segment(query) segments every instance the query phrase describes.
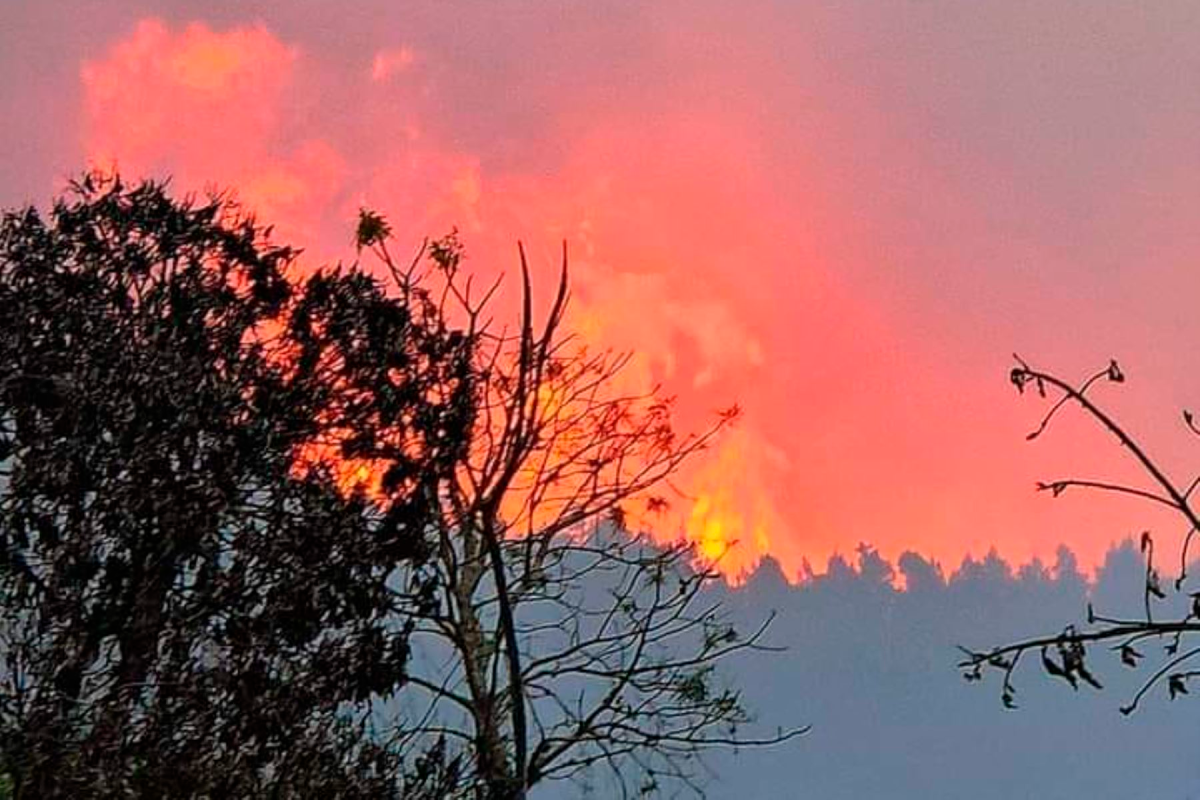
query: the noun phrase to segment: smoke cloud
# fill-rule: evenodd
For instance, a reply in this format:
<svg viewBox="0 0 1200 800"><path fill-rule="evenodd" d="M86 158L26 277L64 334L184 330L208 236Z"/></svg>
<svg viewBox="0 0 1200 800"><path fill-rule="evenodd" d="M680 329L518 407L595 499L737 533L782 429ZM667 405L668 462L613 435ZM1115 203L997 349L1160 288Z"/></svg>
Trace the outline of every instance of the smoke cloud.
<svg viewBox="0 0 1200 800"><path fill-rule="evenodd" d="M354 215L363 204L388 214L402 243L459 228L475 269L492 274L514 269L516 239L526 241L544 282L553 274L560 239L569 243L575 291L572 324L592 343L636 352L626 380L679 395L680 428L697 427L735 401L745 410L743 425L680 482L677 514L662 536L687 535L714 552L733 544L721 564L736 579L769 554L789 580L866 540L892 561L909 549L950 564L995 548L1016 563L1052 558L1061 540L1075 548L1086 571L1099 566L1110 541L1164 520L1126 503L1033 497L1033 480L1062 473L1130 477L1119 451L1094 430L1069 419L1034 446L1021 441L1041 410L1011 397L1003 379L1011 350L1073 375L1122 357L1132 383L1110 399L1176 472L1188 462L1177 411L1200 393L1185 347L1200 331L1191 300L1197 291L1195 214L1200 208L1192 132L1200 119L1200 95L1188 79L1200 65L1189 36L1200 16L1191 3L1104 11L1064 0L1034 4L728 3L470 4L365 2L346 10L319 3L216 2L199 19L190 3L144 1L10 7L0 28L1 111L13 122L0 136L0 200L42 200L83 163L118 167L128 175L172 176L180 188L231 187L314 263L347 256Z"/></svg>

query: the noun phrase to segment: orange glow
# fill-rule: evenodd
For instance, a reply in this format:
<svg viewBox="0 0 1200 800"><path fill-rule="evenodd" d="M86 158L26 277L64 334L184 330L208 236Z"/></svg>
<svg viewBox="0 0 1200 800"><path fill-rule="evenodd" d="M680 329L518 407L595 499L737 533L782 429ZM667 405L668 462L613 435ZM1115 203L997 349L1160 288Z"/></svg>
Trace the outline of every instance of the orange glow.
<svg viewBox="0 0 1200 800"><path fill-rule="evenodd" d="M116 167L129 175L173 176L177 183L191 190L232 187L238 199L276 225L282 237L300 242L318 236L318 218L344 179L345 166L339 153L318 137L301 137L281 150L273 140L291 112L284 101L295 82L299 49L284 45L261 25L216 33L203 24L192 24L177 34L153 18L140 23L129 38L114 45L106 59L84 64L81 74L86 100L85 148L88 161L102 168Z"/></svg>
<svg viewBox="0 0 1200 800"><path fill-rule="evenodd" d="M382 502L386 499L381 487L385 467L382 463L363 459L346 459L341 456L340 442L314 442L302 447L295 455L295 474L301 476L317 466L330 470L332 480L339 490L347 495L360 494L374 501Z"/></svg>
<svg viewBox="0 0 1200 800"><path fill-rule="evenodd" d="M735 429L699 467L688 483L696 493L687 512L685 528L688 539L695 542L701 555L715 564L735 583L750 572L762 557L772 553L770 531L780 527L780 522L761 484L761 477L753 474L755 467L748 454L756 452L763 446L744 430Z"/></svg>
<svg viewBox="0 0 1200 800"><path fill-rule="evenodd" d="M657 386L677 398L676 429L704 430L718 410L736 402L745 410L741 423L674 480L670 511L633 517L665 542L685 537L735 581L770 553L790 579L865 540L891 560L909 548L954 568L965 555L996 547L1013 562L1052 558L1061 540L1075 548L1084 567L1098 564L1109 539L1059 533L1080 523L1078 508L1050 511L1030 492L1035 466L1021 440L1031 409L1004 394L1002 351L986 384L965 382L955 348L909 328L927 321L905 319L878 251L861 244L858 203L877 199L849 195L809 140L791 142L790 198L782 199L762 149L763 125L752 110L684 100L630 110L590 95L564 101L551 134L562 151L549 170L506 165L464 148L461 137L424 112L438 65L450 57L404 44L363 54L349 69L362 102L348 110L305 88L335 67L259 25L217 31L197 23L178 30L149 19L82 69L85 109L84 145L90 160L135 174L172 174L180 187L233 186L241 199L316 260L347 255L356 212L364 204L388 215L400 244L460 229L471 268L486 280L507 271L509 293L497 299L496 319L512 319L517 238L529 246L537 296L543 305L554 281L560 241L569 242L573 296L566 324L593 350L631 351L632 359L610 389L641 394ZM368 464L339 464L338 481L370 491L380 478ZM842 261L856 265L874 295L841 278ZM856 118L839 122L870 146L874 127ZM959 200L933 187L930 200L953 208ZM1063 441L1074 445L1087 437L1067 429ZM335 450L307 454L322 461ZM878 167L905 171L901 162Z"/></svg>

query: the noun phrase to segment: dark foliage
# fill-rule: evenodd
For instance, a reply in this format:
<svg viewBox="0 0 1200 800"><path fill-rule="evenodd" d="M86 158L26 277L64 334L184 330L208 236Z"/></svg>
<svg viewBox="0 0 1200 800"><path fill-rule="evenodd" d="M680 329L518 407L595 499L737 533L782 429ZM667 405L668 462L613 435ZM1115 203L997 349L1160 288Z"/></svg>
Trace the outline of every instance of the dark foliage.
<svg viewBox="0 0 1200 800"><path fill-rule="evenodd" d="M760 647L763 626L741 638L699 591L715 573L696 566L688 546L657 548L625 532L632 507L660 514L667 502L653 492L736 416L723 412L708 430L678 439L669 426L670 401L656 393L626 397L611 388L626 359L574 346L561 326L568 296L565 266L547 321L536 328L525 261L520 328L514 333L489 329L491 288L478 297L460 273L462 250L454 236L435 242L405 270L389 256L387 221L364 210L357 232L359 254L373 254L392 278L387 288L355 266L299 275L295 254L225 200L172 200L163 187L92 175L82 179L46 216L31 208L4 216L0 229L0 788L18 798L520 798L540 782L611 770L614 792L648 794L673 781L692 787L695 759L710 747L781 742L800 730L750 740L739 731L749 715L715 669L726 656Z"/></svg>
<svg viewBox="0 0 1200 800"><path fill-rule="evenodd" d="M398 299L356 269L321 271L301 281L294 268L295 251L271 244L268 233L223 199L174 201L160 184L125 185L115 178L85 176L45 216L32 208L7 214L0 225L0 768L16 798L97 797L323 798L440 797L458 767L441 746L407 762L372 731L372 707L405 685L412 614L428 601L425 530L435 509L428 496L460 459L472 425L471 339L449 328L417 286ZM349 488L338 467L350 463L377 477L382 500Z"/></svg>

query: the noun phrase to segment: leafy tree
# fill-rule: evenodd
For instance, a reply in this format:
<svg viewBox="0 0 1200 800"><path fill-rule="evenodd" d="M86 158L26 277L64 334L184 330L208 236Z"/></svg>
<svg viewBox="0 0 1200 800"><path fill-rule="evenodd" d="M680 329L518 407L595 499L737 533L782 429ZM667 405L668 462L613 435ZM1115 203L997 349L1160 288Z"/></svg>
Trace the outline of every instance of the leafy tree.
<svg viewBox="0 0 1200 800"><path fill-rule="evenodd" d="M443 796L443 780L457 769L442 748L423 753L404 786L402 757L370 732L372 698L394 694L404 685L414 613L426 602L421 565L428 555L421 533L438 512L426 490L452 475L471 426L470 343L416 296L388 297L377 282L357 270L324 270L300 279L293 250L271 244L267 232L225 200L172 200L161 185L88 175L44 216L32 207L6 214L0 224L0 757L13 797L338 797ZM329 455L338 451L368 460L388 489L384 503L347 490ZM399 563L408 565L404 587L389 583Z"/></svg>
<svg viewBox="0 0 1200 800"><path fill-rule="evenodd" d="M439 303L479 345L475 351L474 406L479 409L471 448L436 497L441 508L433 533L431 566L437 573L437 596L413 628L426 659L413 661L406 696L417 719L400 733L405 742L452 740L464 753L461 789L469 796L499 800L524 797L528 789L548 780L594 778L598 769L611 777L606 793L647 795L675 780L695 789L696 757L712 746L777 743L803 732L791 729L760 739L745 737L740 727L750 719L737 692L723 682L716 668L723 657L760 646L766 625L741 637L701 592L716 575L687 545L655 546L635 533L637 522L666 511L665 484L686 460L699 454L737 415L736 408L719 413L706 431L677 437L670 424L671 401L656 390L631 396L613 388L628 358L606 351L596 352L570 338L562 325L568 301L566 249L557 288L543 323L533 318L529 270L521 250L522 309L517 330L493 330L487 308L497 285L478 293L462 274L462 248L454 236L434 242L408 268L401 268L387 250L388 228L382 218L365 211L360 224L359 246L370 248L402 289L439 282Z"/></svg>
<svg viewBox="0 0 1200 800"><path fill-rule="evenodd" d="M670 402L656 392L630 397L613 389L625 358L590 351L565 334L566 267L545 322L535 325L529 277L522 252L522 311L515 332L489 325L494 285L476 293L454 236L432 243L406 268L391 259L387 221L364 211L357 232L359 252L375 255L381 281L354 264L301 275L294 250L272 244L268 232L223 198L173 200L162 185L88 175L44 216L31 207L5 215L0 224L0 764L14 797L520 798L540 783L607 767L622 792L647 794L674 778L694 787L695 757L711 746L778 742L800 731L751 740L740 732L749 715L716 670L725 655L760 645L764 627L740 637L700 592L713 575L686 546L656 547L625 529L668 506L660 487L736 416L726 411L700 434L678 437L670 430Z"/></svg>
<svg viewBox="0 0 1200 800"><path fill-rule="evenodd" d="M1161 685L1171 699L1189 693L1189 686L1200 674L1195 662L1200 656L1200 593L1189 586L1189 547L1200 529L1200 513L1192 500L1200 478L1185 485L1174 481L1139 441L1092 397L1100 385L1124 383L1126 375L1114 360L1078 385L1032 367L1019 358L1009 377L1020 393L1033 388L1037 396L1054 401L1028 439L1041 437L1061 411L1074 405L1113 437L1138 465L1147 481L1141 485L1101 479L1064 478L1038 483L1038 489L1056 496L1079 489L1125 495L1169 509L1183 523L1185 532L1179 558L1179 577L1166 586L1155 563L1154 539L1149 531L1142 534L1139 547L1145 559L1141 616L1119 618L1096 612L1089 603L1086 626L1067 625L1061 632L1026 639L985 650L963 649L966 657L959 665L968 681L980 681L989 670L1001 673L1001 702L1010 709L1016 705L1013 675L1026 655L1037 659L1045 673L1077 689L1082 685L1103 688L1094 668L1091 649L1102 643L1125 668L1138 669L1151 664L1142 683L1120 712L1131 714L1148 693ZM1193 414L1183 411L1183 422L1192 434L1200 435Z"/></svg>

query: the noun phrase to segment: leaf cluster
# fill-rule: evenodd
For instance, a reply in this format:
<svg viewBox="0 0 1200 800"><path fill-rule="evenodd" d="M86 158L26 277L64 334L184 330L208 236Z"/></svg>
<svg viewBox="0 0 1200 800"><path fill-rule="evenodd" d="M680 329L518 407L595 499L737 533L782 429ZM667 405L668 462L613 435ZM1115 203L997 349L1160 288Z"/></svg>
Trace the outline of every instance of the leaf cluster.
<svg viewBox="0 0 1200 800"><path fill-rule="evenodd" d="M437 775L456 770L453 760L432 750L409 789L404 787L402 755L370 732L370 702L406 685L411 611L421 603L425 534L433 509L424 491L451 472L473 421L466 370L473 342L424 316L419 303L387 295L379 283L356 269L321 270L303 279L295 268L296 251L272 243L269 232L223 197L173 199L161 183L125 184L117 177L86 174L45 215L32 207L5 214L0 224L0 760L16 797L342 797L437 796ZM332 446L383 474L384 503L345 490L328 455ZM398 563L413 565L407 586L390 583Z"/></svg>

